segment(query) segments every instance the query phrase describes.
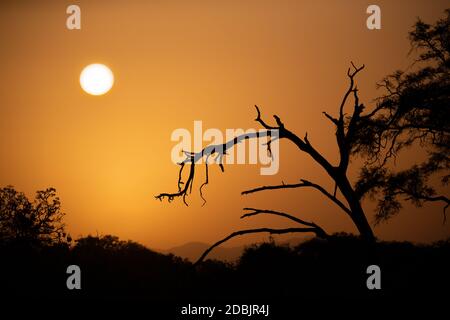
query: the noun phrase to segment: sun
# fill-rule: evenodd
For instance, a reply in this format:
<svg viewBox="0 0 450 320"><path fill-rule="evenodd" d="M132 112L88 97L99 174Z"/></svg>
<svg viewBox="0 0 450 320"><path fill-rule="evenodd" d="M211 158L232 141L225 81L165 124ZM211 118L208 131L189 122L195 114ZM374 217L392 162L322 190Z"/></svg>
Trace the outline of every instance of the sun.
<svg viewBox="0 0 450 320"><path fill-rule="evenodd" d="M90 64L83 69L80 75L80 84L83 90L88 93L92 95L102 95L108 92L112 88L114 81L114 76L111 70L106 66L102 64Z"/></svg>

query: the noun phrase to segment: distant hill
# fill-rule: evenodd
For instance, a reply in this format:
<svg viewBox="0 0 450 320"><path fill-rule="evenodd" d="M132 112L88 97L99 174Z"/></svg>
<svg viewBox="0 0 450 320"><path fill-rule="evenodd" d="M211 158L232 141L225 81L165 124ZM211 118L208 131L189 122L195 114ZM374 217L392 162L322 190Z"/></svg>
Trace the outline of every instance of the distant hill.
<svg viewBox="0 0 450 320"><path fill-rule="evenodd" d="M188 243L165 250L158 250L159 252L164 253L170 253L180 257L185 258L193 262L197 260L205 250L209 248L210 244L199 242L188 242ZM208 256L209 259L213 259L225 261L232 262L236 261L242 254L244 250L248 245L244 245L242 246L232 247L220 246L215 248ZM276 243L280 245L284 245L288 244L291 246L295 246L304 241L305 241L305 238L294 238L286 241L276 241Z"/></svg>

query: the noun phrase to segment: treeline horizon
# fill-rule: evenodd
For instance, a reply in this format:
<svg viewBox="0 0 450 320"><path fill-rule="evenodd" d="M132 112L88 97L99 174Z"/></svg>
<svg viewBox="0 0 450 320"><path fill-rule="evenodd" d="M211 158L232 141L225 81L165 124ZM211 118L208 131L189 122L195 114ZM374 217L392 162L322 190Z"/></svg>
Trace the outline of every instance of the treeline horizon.
<svg viewBox="0 0 450 320"><path fill-rule="evenodd" d="M58 299L95 299L146 298L162 301L182 300L187 297L204 300L227 299L287 299L305 296L316 298L336 296L363 299L375 296L390 297L400 294L410 296L424 293L436 294L450 285L450 277L447 272L450 265L450 239L426 245L417 245L407 242L396 242L378 241L372 252L368 252L365 242L357 236L341 233L324 240L317 237L306 241L295 247L281 246L272 241L247 246L240 258L234 263L208 259L198 266L187 260L171 254L158 253L134 241L124 241L115 236L88 236L77 239L72 246L67 243L56 243L39 246L21 242L0 243L2 296L15 297L52 297ZM377 292L366 290L366 267L373 264L380 266L382 272L382 289ZM81 290L69 290L66 286L68 265L78 265L81 270Z"/></svg>

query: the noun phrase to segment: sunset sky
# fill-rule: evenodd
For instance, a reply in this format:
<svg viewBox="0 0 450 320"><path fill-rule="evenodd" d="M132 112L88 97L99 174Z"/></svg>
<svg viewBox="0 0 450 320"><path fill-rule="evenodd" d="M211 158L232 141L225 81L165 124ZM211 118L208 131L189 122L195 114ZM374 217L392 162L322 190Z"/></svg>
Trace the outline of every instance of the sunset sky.
<svg viewBox="0 0 450 320"><path fill-rule="evenodd" d="M187 208L179 198L171 203L157 201L154 196L161 192L174 192L177 187L178 167L171 162L171 151L176 143L169 139L176 128L193 129L194 120L202 120L204 129L258 128L253 105L257 104L268 121L275 112L290 130L301 136L307 131L310 141L334 164L337 159L334 129L322 114L323 110L335 115L347 85L346 71L352 61L367 66L357 79L361 100L369 107L382 92L376 89L376 82L395 70L408 68L412 61L407 35L418 16L432 24L442 15L448 1L237 1L0 1L0 61L2 73L0 80L0 187L11 185L30 196L37 190L55 187L62 202L68 231L74 238L90 234L114 234L123 239L132 239L153 248L167 248L192 241L213 242L238 229L253 227L285 227L293 225L278 217L254 217L247 221L239 219L244 206L284 211L319 224L329 233L340 231L356 232L351 220L315 190L272 191L241 197L240 191L261 185L297 182L301 177L317 182L332 190L333 184L316 164L287 141L281 141L280 172L273 176L260 176L259 165L227 165L223 174L216 165L210 168L210 184L203 189L208 203L203 207L197 188L203 181L202 167ZM376 236L386 240L434 241L450 236L450 224L442 225L442 206L434 204L419 209L406 205L400 215L374 229ZM103 63L110 67L116 79L111 91L101 96L89 95L80 88L79 77L84 67L92 63ZM366 29L366 7L371 4L380 5L382 15L382 30ZM81 30L67 30L66 25L66 7L75 3L81 7ZM399 158L399 167L419 160L420 150L412 150L413 157ZM229 245L249 243L262 237L245 237L231 241ZM373 203L365 202L366 212L373 223ZM355 178L360 162L354 161L350 174Z"/></svg>

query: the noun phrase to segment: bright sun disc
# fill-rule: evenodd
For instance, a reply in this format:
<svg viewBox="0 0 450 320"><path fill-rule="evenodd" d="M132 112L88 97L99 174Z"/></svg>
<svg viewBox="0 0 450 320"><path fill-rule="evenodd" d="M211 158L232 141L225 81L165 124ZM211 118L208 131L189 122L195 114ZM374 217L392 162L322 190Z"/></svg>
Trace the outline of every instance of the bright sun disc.
<svg viewBox="0 0 450 320"><path fill-rule="evenodd" d="M88 93L92 95L100 95L104 94L110 90L114 82L114 77L112 71L106 66L102 64L92 64L85 67L81 73L80 78L80 83L83 90Z"/></svg>

